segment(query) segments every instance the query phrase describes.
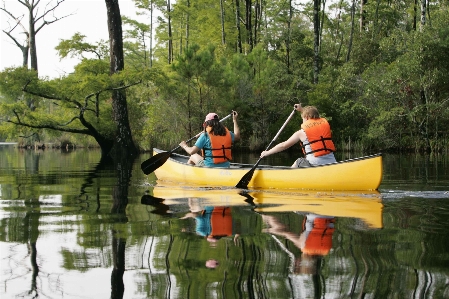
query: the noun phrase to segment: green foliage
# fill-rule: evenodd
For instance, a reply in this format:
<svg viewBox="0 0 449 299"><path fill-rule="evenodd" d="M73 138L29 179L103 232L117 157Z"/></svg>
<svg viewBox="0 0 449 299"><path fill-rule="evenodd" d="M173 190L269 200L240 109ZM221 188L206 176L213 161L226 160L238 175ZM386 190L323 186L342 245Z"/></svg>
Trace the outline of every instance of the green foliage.
<svg viewBox="0 0 449 299"><path fill-rule="evenodd" d="M212 111L225 116L232 110L239 111L242 140L237 144L255 150L264 148L282 125L296 102L317 106L321 114L330 120L336 144L355 144L364 149L444 150L441 145L448 134L449 111L449 21L447 4L431 3L425 24L421 24L419 7L415 12L413 2L367 2L364 6L364 23L360 24L360 7L358 1L352 16L352 2L332 3L320 12L319 79L317 84L313 83L314 40L312 3L298 4L282 1L270 1L261 6L252 6L250 15L245 5L240 3L238 32L235 2L219 1L179 1L172 3L169 12L165 1L134 1L141 15L157 15L157 23L136 21L130 17L123 17L125 44L125 71L110 77L107 47L103 41L93 44L85 42L86 36L77 33L69 40L62 41L57 48L61 57L79 57L80 61L73 74L57 80L37 79L37 75L24 69L7 69L0 74L1 110L4 121L18 116L36 123L53 125L64 123L78 114L76 102L93 104L98 94L100 116L85 109L85 117L102 135L110 136L114 129L109 93L112 88L126 86L130 121L135 141L141 149L148 150L155 146L171 148L199 131L205 114ZM52 135L44 129L22 127L17 135L30 136L36 133L45 138L59 138L57 134ZM294 120L284 130L278 141L285 140L300 126ZM13 138L11 126L1 126L0 138ZM152 50L149 41L152 29L156 38ZM75 121L65 127L80 128ZM401 134L389 129L399 126ZM23 93L24 86L34 93ZM66 99L54 101L54 96ZM45 117L50 111L52 118Z"/></svg>
<svg viewBox="0 0 449 299"><path fill-rule="evenodd" d="M86 58L86 55L92 54L98 59L103 59L108 56L108 47L106 42L100 40L97 44L92 44L85 42L86 36L79 33L75 33L71 39L67 40L63 40L54 48L58 51L60 58L64 58L68 57L75 58L75 57Z"/></svg>

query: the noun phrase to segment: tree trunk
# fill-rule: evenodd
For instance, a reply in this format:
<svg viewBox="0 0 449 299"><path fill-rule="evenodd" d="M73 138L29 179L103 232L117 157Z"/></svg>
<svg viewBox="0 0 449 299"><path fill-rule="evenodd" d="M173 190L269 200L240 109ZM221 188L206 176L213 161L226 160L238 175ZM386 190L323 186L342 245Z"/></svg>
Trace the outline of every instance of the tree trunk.
<svg viewBox="0 0 449 299"><path fill-rule="evenodd" d="M35 20L33 15L34 7L35 6L30 6L28 7L29 11L29 45L30 55L31 69L35 70L37 73L38 69L37 58L36 39L35 24L34 25Z"/></svg>
<svg viewBox="0 0 449 299"><path fill-rule="evenodd" d="M262 4L261 6L260 0L256 0L255 4L254 15L255 15L254 20L254 36L253 41L255 47L258 43L258 35L260 27L261 9Z"/></svg>
<svg viewBox="0 0 449 299"><path fill-rule="evenodd" d="M421 0L421 26L424 26L426 23L426 10L427 0Z"/></svg>
<svg viewBox="0 0 449 299"><path fill-rule="evenodd" d="M367 4L367 0L361 0L360 7L360 32L362 32L366 30L366 14L365 5Z"/></svg>
<svg viewBox="0 0 449 299"><path fill-rule="evenodd" d="M293 13L292 0L289 0L289 13L288 17L287 26L288 34L286 44L286 64L288 73L290 73L290 56L291 38L291 25Z"/></svg>
<svg viewBox="0 0 449 299"><path fill-rule="evenodd" d="M350 55L352 50L353 37L355 22L355 0L352 1L351 14L351 25L350 36L349 40L348 49L346 57L346 61L347 63L350 59Z"/></svg>
<svg viewBox="0 0 449 299"><path fill-rule="evenodd" d="M152 65L153 59L153 15L154 5L152 0L150 3L150 42L149 40L150 45L149 48L150 68L152 68L153 64Z"/></svg>
<svg viewBox="0 0 449 299"><path fill-rule="evenodd" d="M171 24L171 7L170 0L167 0L167 6L168 24L168 64L171 64L173 60L173 40Z"/></svg>
<svg viewBox="0 0 449 299"><path fill-rule="evenodd" d="M414 0L414 4L413 9L414 10L413 17L413 30L416 31L417 27L417 8L418 4L417 1L419 0Z"/></svg>
<svg viewBox="0 0 449 299"><path fill-rule="evenodd" d="M189 46L189 39L190 31L189 33L190 27L190 0L187 0L187 6L186 23L186 50ZM181 56L182 52L182 50L180 53Z"/></svg>
<svg viewBox="0 0 449 299"><path fill-rule="evenodd" d="M314 0L313 5L313 14L314 36L314 49L313 70L313 83L316 84L318 83L318 77L320 68L319 59L319 47L320 35L319 37L320 29L320 17L319 13L321 4L321 0Z"/></svg>
<svg viewBox="0 0 449 299"><path fill-rule="evenodd" d="M223 0L220 0L220 9L221 23L222 41L222 45L224 45L226 44L225 31L225 25L224 27L225 22L224 21L225 17L225 13L224 9Z"/></svg>
<svg viewBox="0 0 449 299"><path fill-rule="evenodd" d="M249 45L250 49L251 52L253 48L252 28L252 2L251 0L247 0L245 1L246 5L246 23L247 37L247 41Z"/></svg>
<svg viewBox="0 0 449 299"><path fill-rule="evenodd" d="M236 8L236 20L237 36L237 49L238 53L242 53L243 52L242 49L241 35L240 20L240 10L239 1L241 0L235 0Z"/></svg>
<svg viewBox="0 0 449 299"><path fill-rule="evenodd" d="M126 96L126 90L122 89L117 89L112 91L112 100L113 116L116 126L116 130L113 150L115 155L120 155L133 156L137 153L137 149L133 141L129 123ZM112 75L121 72L124 68L123 40L122 35L122 26L120 10L118 0L105 0L107 8L108 25L110 49L110 74Z"/></svg>

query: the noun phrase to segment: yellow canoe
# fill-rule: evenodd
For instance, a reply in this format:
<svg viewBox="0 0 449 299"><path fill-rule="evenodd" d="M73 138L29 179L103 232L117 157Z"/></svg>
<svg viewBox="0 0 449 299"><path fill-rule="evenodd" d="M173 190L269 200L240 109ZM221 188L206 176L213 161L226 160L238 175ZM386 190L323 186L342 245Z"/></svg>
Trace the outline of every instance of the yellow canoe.
<svg viewBox="0 0 449 299"><path fill-rule="evenodd" d="M312 190L339 190L344 191L377 190L382 180L382 158L381 154L360 157L330 164L306 168L294 168L279 166L259 165L255 170L251 180L248 184L248 189L289 189ZM234 187L247 172L251 169L253 165L232 163L230 168L215 168L199 167L186 164L189 157L173 153L165 163L154 171L157 178L162 181L182 183L188 185ZM153 149L155 155L164 151L157 149Z"/></svg>
<svg viewBox="0 0 449 299"><path fill-rule="evenodd" d="M154 196L164 200L163 203L169 206L181 204L191 204L190 209L200 210L207 206L251 206L255 211L263 213L280 212L297 212L312 213L325 216L343 217L360 219L370 228L382 228L382 214L383 206L381 196L378 191L367 191L363 192L349 191L290 191L284 192L276 190L264 190L245 192L232 188L209 188L181 187L158 181L153 190Z"/></svg>

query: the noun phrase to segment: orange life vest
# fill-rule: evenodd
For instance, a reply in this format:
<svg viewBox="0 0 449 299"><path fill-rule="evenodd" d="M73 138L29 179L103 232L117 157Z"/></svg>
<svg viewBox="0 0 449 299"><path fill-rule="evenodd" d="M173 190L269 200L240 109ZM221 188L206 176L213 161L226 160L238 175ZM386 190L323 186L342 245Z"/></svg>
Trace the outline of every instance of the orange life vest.
<svg viewBox="0 0 449 299"><path fill-rule="evenodd" d="M335 146L331 138L331 131L330 126L326 119L322 118L317 119L310 119L303 123L300 127L305 131L309 144L302 144L302 147L305 154L306 155L313 153L315 157L317 157L325 155L335 151ZM310 144L312 151L306 153L305 146Z"/></svg>
<svg viewBox="0 0 449 299"><path fill-rule="evenodd" d="M330 251L332 247L332 237L334 232L334 228L329 226L336 221L332 218L315 218L313 222L313 229L309 233L305 242L305 245L301 252L311 255L327 255Z"/></svg>
<svg viewBox="0 0 449 299"><path fill-rule="evenodd" d="M231 149L232 143L232 139L231 134L226 127L226 135L224 136L216 135L212 134L208 131L209 136L211 144L211 149L205 147L204 150L212 150L212 156L214 164L217 164L233 160L232 159Z"/></svg>
<svg viewBox="0 0 449 299"><path fill-rule="evenodd" d="M232 220L231 209L228 207L214 207L214 209L212 212L210 222L211 220L211 236L216 237L223 237L232 235Z"/></svg>

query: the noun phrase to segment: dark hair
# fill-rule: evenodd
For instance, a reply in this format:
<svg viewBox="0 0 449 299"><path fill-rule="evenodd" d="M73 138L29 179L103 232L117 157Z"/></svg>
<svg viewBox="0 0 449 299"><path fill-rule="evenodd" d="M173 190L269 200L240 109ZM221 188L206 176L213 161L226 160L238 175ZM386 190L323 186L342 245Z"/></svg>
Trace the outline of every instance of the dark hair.
<svg viewBox="0 0 449 299"><path fill-rule="evenodd" d="M206 126L208 126L212 128L211 133L215 134L213 135L225 136L226 134L226 128L220 123L218 118L214 118L214 119L206 121Z"/></svg>

